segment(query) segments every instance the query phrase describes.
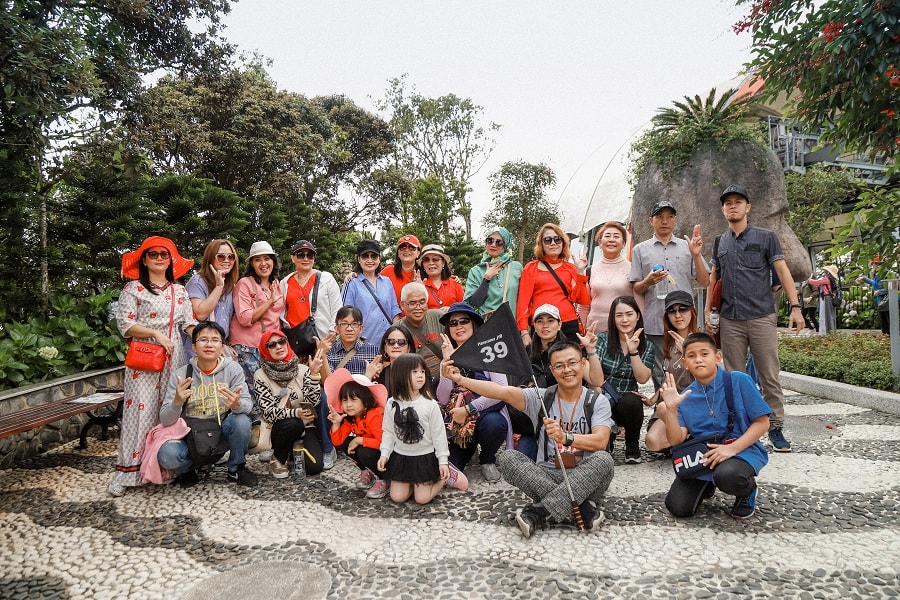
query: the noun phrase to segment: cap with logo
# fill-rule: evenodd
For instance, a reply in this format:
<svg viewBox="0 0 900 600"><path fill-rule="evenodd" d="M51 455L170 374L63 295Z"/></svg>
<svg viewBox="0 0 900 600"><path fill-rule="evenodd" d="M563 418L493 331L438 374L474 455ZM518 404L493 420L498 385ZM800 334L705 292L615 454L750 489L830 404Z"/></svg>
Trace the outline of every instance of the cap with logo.
<svg viewBox="0 0 900 600"><path fill-rule="evenodd" d="M728 196L734 194L741 196L749 203L750 201L749 197L747 193L746 189L741 186L735 185L730 185L724 190L720 196L720 203L724 204L725 201Z"/></svg>
<svg viewBox="0 0 900 600"><path fill-rule="evenodd" d="M561 321L560 313L558 308L552 304L543 304L536 309L533 315L533 320L535 320L539 317L543 315L548 315L557 320L557 321Z"/></svg>
<svg viewBox="0 0 900 600"><path fill-rule="evenodd" d="M309 240L299 240L294 243L291 248L291 252L292 254L300 250L304 250L309 251L315 254L318 252L315 247Z"/></svg>
<svg viewBox="0 0 900 600"><path fill-rule="evenodd" d="M660 212L665 209L671 210L673 214L677 215L677 212L674 206L671 202L666 200L663 200L656 203L652 208L650 215L651 217L655 216Z"/></svg>

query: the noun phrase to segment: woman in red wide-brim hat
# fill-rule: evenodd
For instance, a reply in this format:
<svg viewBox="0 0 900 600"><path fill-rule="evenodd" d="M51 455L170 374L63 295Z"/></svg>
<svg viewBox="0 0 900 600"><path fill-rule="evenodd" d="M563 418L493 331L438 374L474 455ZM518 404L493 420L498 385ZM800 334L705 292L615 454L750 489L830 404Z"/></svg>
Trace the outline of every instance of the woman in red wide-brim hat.
<svg viewBox="0 0 900 600"><path fill-rule="evenodd" d="M166 365L161 372L138 370L125 367L124 402L117 465L107 491L114 496L122 496L128 487L141 485L140 469L145 438L150 429L159 423L159 408L166 390L170 373L184 365L186 358L181 340L181 331L190 334L196 322L187 292L176 280L184 275L193 265L193 261L182 257L171 239L159 236L151 236L144 240L138 249L124 254L122 260L122 276L131 279L124 287L119 299L116 318L119 330L126 339L156 343L165 348L168 358Z"/></svg>

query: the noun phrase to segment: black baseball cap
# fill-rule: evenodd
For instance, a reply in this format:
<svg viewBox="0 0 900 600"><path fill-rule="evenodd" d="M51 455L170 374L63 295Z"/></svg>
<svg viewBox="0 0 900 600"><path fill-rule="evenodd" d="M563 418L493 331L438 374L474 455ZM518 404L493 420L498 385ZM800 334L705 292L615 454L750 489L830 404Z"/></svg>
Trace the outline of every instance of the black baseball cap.
<svg viewBox="0 0 900 600"><path fill-rule="evenodd" d="M750 200L745 188L737 185L730 185L724 190L720 196L720 203L724 204L726 197L733 194L741 195L749 204Z"/></svg>
<svg viewBox="0 0 900 600"><path fill-rule="evenodd" d="M650 217L656 216L660 212L664 209L670 209L673 213L673 214L677 215L677 212L673 204L670 201L664 200L656 203L652 208L650 215Z"/></svg>

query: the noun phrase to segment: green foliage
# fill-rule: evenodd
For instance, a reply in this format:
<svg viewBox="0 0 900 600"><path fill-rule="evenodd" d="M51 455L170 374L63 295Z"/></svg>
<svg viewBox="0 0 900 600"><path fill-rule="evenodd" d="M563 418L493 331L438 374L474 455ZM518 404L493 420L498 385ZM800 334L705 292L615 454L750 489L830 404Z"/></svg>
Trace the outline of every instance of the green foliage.
<svg viewBox="0 0 900 600"><path fill-rule="evenodd" d="M767 0L763 2L739 0L737 4L750 4L750 14L735 27L738 32L748 30L752 33L755 57L752 63L765 83L763 98L788 97L790 117L803 129L811 131L825 126L824 139L851 150L885 157L896 168L900 167L900 135L900 111L897 104L900 82L900 3L892 0Z"/></svg>
<svg viewBox="0 0 900 600"><path fill-rule="evenodd" d="M630 184L634 186L651 164L656 165L667 179L687 166L695 151L706 143L714 142L719 150L723 150L732 141L749 141L764 144L763 129L753 117L751 105L746 98L731 100L736 90L728 90L716 101L716 91L714 87L704 101L698 94L693 98L685 97L685 102L673 102L674 108L658 109L658 113L653 119L653 126L640 136L632 146L629 155L631 163L628 175Z"/></svg>
<svg viewBox="0 0 900 600"><path fill-rule="evenodd" d="M852 196L856 188L851 181L849 172L842 170L834 170L817 166L808 169L803 174L790 172L785 175L785 181L789 210L786 216L786 220L803 244L808 246L818 239L826 219L841 213L843 201Z"/></svg>
<svg viewBox="0 0 900 600"><path fill-rule="evenodd" d="M779 337L779 357L782 369L789 372L836 381L858 386L890 391L893 385L890 356L890 342L885 336L853 335L831 333L825 336L791 337Z"/></svg>
<svg viewBox="0 0 900 600"><path fill-rule="evenodd" d="M450 191L441 179L435 175L430 175L414 182L413 192L409 201L408 213L411 219L409 223L401 224L408 231L417 235L424 244L428 243L423 240L444 240L449 236L454 204Z"/></svg>
<svg viewBox="0 0 900 600"><path fill-rule="evenodd" d="M110 304L118 298L119 290L115 289L87 298L78 299L66 294L51 294L51 315L46 319L32 318L23 323L9 322L0 326L0 389L21 386L92 369L120 365L124 359L126 345L110 312Z"/></svg>
<svg viewBox="0 0 900 600"><path fill-rule="evenodd" d="M560 223L559 206L548 199L548 189L556 184L556 174L544 163L534 164L520 160L505 163L489 177L492 187L492 194L495 205L484 217L483 222L486 228L501 226L509 230L513 238L513 244L517 249L517 257L520 262L525 262L526 256L530 259L532 252L532 241L538 230L544 223Z"/></svg>
<svg viewBox="0 0 900 600"><path fill-rule="evenodd" d="M879 318L876 304L871 286L852 286L845 291L843 306L838 311L840 327L850 329L873 329L879 327Z"/></svg>
<svg viewBox="0 0 900 600"><path fill-rule="evenodd" d="M858 264L865 264L876 256L882 257L882 261L878 266L878 272L884 279L892 270L896 273L898 265L896 261L900 251L900 243L895 233L900 225L900 188L891 189L880 187L865 191L861 194L847 222L839 231L833 242L831 251L834 256L850 252Z"/></svg>

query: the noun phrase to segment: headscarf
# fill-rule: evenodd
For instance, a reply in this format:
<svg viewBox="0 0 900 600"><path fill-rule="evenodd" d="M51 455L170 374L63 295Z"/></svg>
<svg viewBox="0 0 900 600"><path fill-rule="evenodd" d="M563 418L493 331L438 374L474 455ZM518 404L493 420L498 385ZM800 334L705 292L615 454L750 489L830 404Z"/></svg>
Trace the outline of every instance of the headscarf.
<svg viewBox="0 0 900 600"><path fill-rule="evenodd" d="M287 337L281 330L267 330L262 334L258 348L260 355L260 367L271 380L280 385L284 386L297 376L299 369L299 360L288 342L287 346L288 353L283 361L275 361L266 345L270 338L274 336L283 337Z"/></svg>
<svg viewBox="0 0 900 600"><path fill-rule="evenodd" d="M498 227L489 232L488 236L494 233L498 233L504 241L504 250L496 259L492 257L486 252L483 253L482 258L479 264L483 264L487 265L495 260L508 261L512 259L511 240L511 233L506 228Z"/></svg>

